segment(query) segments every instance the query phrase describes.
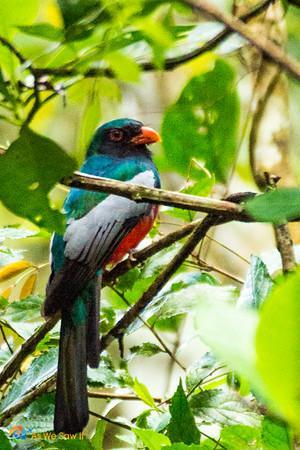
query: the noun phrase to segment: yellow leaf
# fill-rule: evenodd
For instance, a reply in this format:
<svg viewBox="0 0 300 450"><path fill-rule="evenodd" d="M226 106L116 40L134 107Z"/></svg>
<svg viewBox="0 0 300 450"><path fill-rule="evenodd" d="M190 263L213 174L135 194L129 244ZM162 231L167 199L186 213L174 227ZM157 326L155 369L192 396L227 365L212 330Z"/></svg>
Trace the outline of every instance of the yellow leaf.
<svg viewBox="0 0 300 450"><path fill-rule="evenodd" d="M8 299L12 291L12 287L11 286L7 288L1 293L1 296L5 298L6 299Z"/></svg>
<svg viewBox="0 0 300 450"><path fill-rule="evenodd" d="M29 262L24 260L25 261L19 261L11 263L1 268L0 269L0 281L3 281L8 279L18 274L26 269L30 267L32 267L32 263Z"/></svg>
<svg viewBox="0 0 300 450"><path fill-rule="evenodd" d="M31 294L32 294L36 283L37 275L35 274L33 274L28 277L23 286L20 293L20 299L23 299L27 297Z"/></svg>
<svg viewBox="0 0 300 450"><path fill-rule="evenodd" d="M213 70L217 59L217 55L211 52L208 52L204 54L183 65L185 71L188 72L191 77L196 76Z"/></svg>

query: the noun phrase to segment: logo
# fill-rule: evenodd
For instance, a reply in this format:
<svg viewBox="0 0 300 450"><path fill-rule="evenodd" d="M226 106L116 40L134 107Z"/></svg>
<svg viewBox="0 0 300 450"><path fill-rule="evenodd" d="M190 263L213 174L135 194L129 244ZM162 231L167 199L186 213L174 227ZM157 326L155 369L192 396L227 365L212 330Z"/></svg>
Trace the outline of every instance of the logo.
<svg viewBox="0 0 300 450"><path fill-rule="evenodd" d="M28 428L23 427L25 426L19 425L14 425L9 431L9 436L16 439L25 439L32 433L32 429Z"/></svg>

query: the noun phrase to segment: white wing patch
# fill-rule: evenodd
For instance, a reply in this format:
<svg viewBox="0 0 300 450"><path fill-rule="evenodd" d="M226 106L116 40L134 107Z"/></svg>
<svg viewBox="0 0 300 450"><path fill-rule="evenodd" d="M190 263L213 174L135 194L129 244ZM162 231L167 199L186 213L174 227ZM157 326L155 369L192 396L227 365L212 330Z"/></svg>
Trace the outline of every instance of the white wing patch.
<svg viewBox="0 0 300 450"><path fill-rule="evenodd" d="M89 253L92 247L98 247L98 243L105 241L106 247L112 244L117 231L121 231L122 225L126 220L143 215L149 206L147 203L138 203L129 199L115 195L109 195L108 197L92 209L82 218L75 220L71 220L68 224L64 238L66 245L64 254L69 259L88 262ZM154 187L155 183L154 175L152 171L148 170L137 175L127 182L143 185L149 187ZM111 233L111 239L109 236L113 228L115 228L114 233Z"/></svg>

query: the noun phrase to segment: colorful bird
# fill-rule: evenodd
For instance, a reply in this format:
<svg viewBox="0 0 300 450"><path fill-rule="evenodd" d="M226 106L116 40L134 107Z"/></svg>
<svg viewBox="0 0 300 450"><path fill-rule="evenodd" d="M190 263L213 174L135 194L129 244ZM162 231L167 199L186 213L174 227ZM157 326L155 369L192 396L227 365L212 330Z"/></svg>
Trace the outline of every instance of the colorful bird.
<svg viewBox="0 0 300 450"><path fill-rule="evenodd" d="M67 196L64 206L68 221L64 236L54 234L51 245L51 273L48 283L44 308L44 314L49 317L61 309L61 324L55 406L54 427L55 432L75 433L82 431L88 421L87 364L94 369L99 366L99 307L101 280L101 270L108 264L117 262L138 245L150 230L157 214L158 206L147 203L139 203L119 196L72 188ZM152 129L133 119L124 118L108 122L98 128L88 148L85 162L81 168L83 173L144 185L148 187L160 187L160 180L158 172L152 160L150 151L147 146L160 140L159 134Z"/></svg>

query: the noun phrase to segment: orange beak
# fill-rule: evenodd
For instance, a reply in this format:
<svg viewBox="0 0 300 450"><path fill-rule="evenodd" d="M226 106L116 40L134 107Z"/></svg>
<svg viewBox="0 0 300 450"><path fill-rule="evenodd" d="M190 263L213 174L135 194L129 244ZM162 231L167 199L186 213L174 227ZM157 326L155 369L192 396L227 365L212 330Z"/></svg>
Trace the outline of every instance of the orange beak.
<svg viewBox="0 0 300 450"><path fill-rule="evenodd" d="M133 137L130 142L136 145L150 144L158 142L162 141L161 140L161 138L159 134L153 129L149 127L144 127L144 125L141 129L140 134L137 134L139 135Z"/></svg>

